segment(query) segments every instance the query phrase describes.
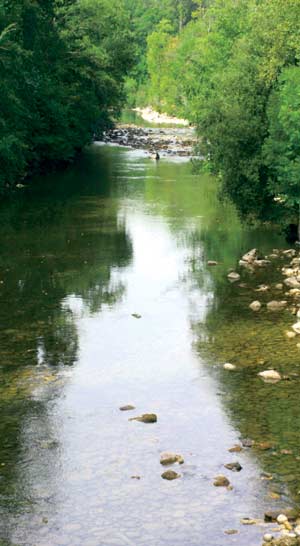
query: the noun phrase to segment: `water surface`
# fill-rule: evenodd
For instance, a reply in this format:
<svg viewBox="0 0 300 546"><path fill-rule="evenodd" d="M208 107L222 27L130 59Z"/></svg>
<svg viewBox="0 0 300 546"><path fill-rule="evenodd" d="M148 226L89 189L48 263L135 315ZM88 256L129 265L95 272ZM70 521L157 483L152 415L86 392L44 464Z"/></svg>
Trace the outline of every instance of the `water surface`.
<svg viewBox="0 0 300 546"><path fill-rule="evenodd" d="M245 250L257 245L264 254L283 243L279 235L267 229L253 231L241 225L232 206L217 200L216 181L206 175L196 175L189 161L167 160L152 162L140 151L94 144L67 172L39 178L31 191L0 210L0 295L1 299L0 378L0 535L3 544L34 546L187 546L260 545L265 525L241 526L242 517L262 518L265 509L297 503L300 485L297 473L300 417L297 380L266 386L255 376L263 359L296 372L300 362L295 343L289 344L282 333L292 318L287 312L275 318L263 313L258 317L248 312L248 304L253 298L252 289L261 279L246 280L251 288L246 291L228 284L226 274ZM176 468L182 478L169 483L161 478L160 452L174 451L183 455L186 464ZM269 452L251 449L232 455L227 450L245 436L275 444ZM159 421L151 426L127 419L146 412L156 412ZM230 490L213 487L214 476L225 472L234 487ZM223 464L238 459L244 468L239 474L224 469ZM235 375L224 371L221 365L229 359L240 366ZM134 413L119 412L119 406L130 403L136 406ZM207 260L217 260L220 264L213 269L207 266ZM265 480L263 472L273 472L273 480ZM239 530L237 535L225 535L227 529ZM275 266L272 279L280 275ZM279 453L285 448L292 454Z"/></svg>

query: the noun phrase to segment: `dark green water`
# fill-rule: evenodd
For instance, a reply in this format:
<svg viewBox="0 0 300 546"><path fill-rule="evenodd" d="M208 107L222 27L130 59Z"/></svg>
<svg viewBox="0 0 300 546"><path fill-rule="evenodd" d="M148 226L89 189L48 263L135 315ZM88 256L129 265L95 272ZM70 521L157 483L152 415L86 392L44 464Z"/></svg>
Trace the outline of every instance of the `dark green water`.
<svg viewBox="0 0 300 546"><path fill-rule="evenodd" d="M68 172L37 179L33 190L0 210L0 294L1 298L0 381L0 536L2 543L34 546L192 546L259 546L265 525L241 526L241 517L263 518L264 509L290 506L299 501L300 413L298 375L274 385L263 383L256 375L259 370L273 366L285 373L298 374L300 362L297 340L288 341L283 333L294 321L288 311L272 316L263 310L258 316L248 310L249 303L258 296L252 290L261 282L281 280L277 265L256 277L246 278L247 289L228 284L226 274L244 252L255 245L264 253L285 243L268 229L253 231L241 226L232 207L217 201L215 180L193 174L190 162L163 160L156 165L141 152L94 144ZM161 479L160 452L173 451L183 454L186 463L176 469L182 477L170 483ZM267 451L254 448L232 455L227 450L246 435L257 442L270 441L273 448ZM158 422L152 425L128 421L129 417L147 412L157 412ZM230 491L212 486L215 475L225 472L234 488ZM238 474L225 470L222 465L238 458L244 469ZM236 373L224 372L222 365L228 360L239 365ZM130 403L137 407L131 415L119 411L119 406ZM273 480L261 480L262 472L272 472ZM211 269L206 264L210 258L221 264ZM225 535L225 529L238 529L238 535Z"/></svg>

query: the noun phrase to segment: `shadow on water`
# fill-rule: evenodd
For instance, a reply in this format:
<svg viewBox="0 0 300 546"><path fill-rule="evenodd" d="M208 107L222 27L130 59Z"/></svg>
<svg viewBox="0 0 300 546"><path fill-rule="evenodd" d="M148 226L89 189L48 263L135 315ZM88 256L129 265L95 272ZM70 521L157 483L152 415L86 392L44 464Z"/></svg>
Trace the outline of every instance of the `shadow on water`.
<svg viewBox="0 0 300 546"><path fill-rule="evenodd" d="M0 316L0 438L0 506L1 532L8 511L14 514L31 508L33 501L18 473L18 465L25 464L24 459L28 445L24 445L23 428L26 424L26 433L30 440L32 426L32 442L29 453L41 452L46 448L56 447L55 432L49 428L47 403L58 396L67 377L64 368L75 364L80 350L76 321L76 313L97 314L104 308L110 309L122 299L127 287L114 279L114 271L128 266L132 258L132 245L124 223L119 221L117 204L109 195L107 168L102 158L100 171L97 158L89 150L74 166L64 173L58 173L36 179L31 190L22 194L15 200L2 205L0 211L0 297L1 301ZM25 461L30 462L26 454Z"/></svg>

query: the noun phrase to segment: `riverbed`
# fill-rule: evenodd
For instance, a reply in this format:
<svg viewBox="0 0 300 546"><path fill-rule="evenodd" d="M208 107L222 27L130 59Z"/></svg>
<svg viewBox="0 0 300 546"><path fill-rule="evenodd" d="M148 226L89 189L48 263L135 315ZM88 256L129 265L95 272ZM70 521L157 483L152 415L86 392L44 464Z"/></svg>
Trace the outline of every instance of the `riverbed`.
<svg viewBox="0 0 300 546"><path fill-rule="evenodd" d="M281 236L269 227L254 230L242 225L233 207L217 198L217 181L208 175L195 173L189 158L165 157L155 163L143 150L94 143L67 171L37 178L29 191L20 191L18 198L0 210L1 234L0 288L1 306L0 381L0 543L4 545L51 546L259 546L269 525L263 522L265 510L298 505L299 477L299 379L300 351L283 336L291 317L285 313L270 317L266 312L256 316L248 308L254 285L265 280L263 272L242 289L228 282L227 274L244 252L255 246L264 254L287 246ZM167 451L182 454L185 464L172 466L181 477L171 482L161 479L160 453ZM256 373L273 364L295 374L294 380L265 385ZM227 451L245 438L271 443L271 449L244 448L239 454ZM156 413L158 422L150 424L128 420L144 413ZM225 473L233 488L213 487L214 477ZM223 465L238 460L242 471L230 472ZM222 366L229 360L238 366L237 374L225 371ZM129 403L137 409L124 413L118 408ZM279 271L275 265L268 275L276 280ZM243 517L258 520L252 525L242 524ZM207 260L217 260L218 266L208 267Z"/></svg>

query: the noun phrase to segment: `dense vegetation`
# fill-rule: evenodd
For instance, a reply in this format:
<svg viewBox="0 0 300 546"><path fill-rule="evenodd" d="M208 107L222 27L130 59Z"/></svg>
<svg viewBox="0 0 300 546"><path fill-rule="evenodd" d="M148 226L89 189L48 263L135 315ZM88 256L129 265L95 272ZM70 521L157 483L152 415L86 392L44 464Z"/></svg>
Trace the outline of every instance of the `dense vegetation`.
<svg viewBox="0 0 300 546"><path fill-rule="evenodd" d="M299 209L300 197L300 73L298 64L300 52L300 4L298 0L212 0L205 2L189 2L190 11L180 28L174 24L174 19L160 9L162 16L160 21L148 36L146 53L148 78L146 102L150 102L155 108L187 118L197 126L201 142L201 147L209 159L211 168L221 176L224 190L234 201L243 215L278 220L280 216L292 220Z"/></svg>
<svg viewBox="0 0 300 546"><path fill-rule="evenodd" d="M132 63L133 49L127 14L122 0L13 0L0 0L0 86L1 106L0 129L0 192L4 193L29 173L46 162L48 166L60 161L68 161L87 143L98 126L107 124L111 116L119 110L123 99L123 79Z"/></svg>

